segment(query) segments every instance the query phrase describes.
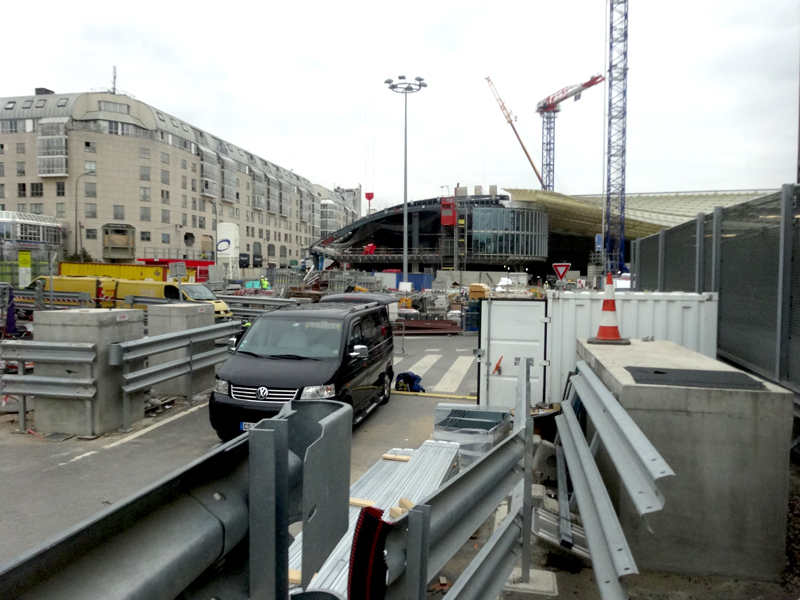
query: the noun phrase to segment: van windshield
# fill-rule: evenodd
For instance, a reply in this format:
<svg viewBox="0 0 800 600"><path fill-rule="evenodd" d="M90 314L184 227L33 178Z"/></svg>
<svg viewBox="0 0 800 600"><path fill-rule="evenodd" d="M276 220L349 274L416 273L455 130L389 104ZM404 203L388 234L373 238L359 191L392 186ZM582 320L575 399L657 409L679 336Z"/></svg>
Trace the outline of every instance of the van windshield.
<svg viewBox="0 0 800 600"><path fill-rule="evenodd" d="M290 318L271 317L256 320L248 330L239 344L237 350L258 356L269 357L278 357L314 358L319 359L339 357L342 332L342 321L327 319L294 317Z"/></svg>
<svg viewBox="0 0 800 600"><path fill-rule="evenodd" d="M183 284L181 287L189 298L196 300L217 300L216 296L209 289L202 285L198 284Z"/></svg>

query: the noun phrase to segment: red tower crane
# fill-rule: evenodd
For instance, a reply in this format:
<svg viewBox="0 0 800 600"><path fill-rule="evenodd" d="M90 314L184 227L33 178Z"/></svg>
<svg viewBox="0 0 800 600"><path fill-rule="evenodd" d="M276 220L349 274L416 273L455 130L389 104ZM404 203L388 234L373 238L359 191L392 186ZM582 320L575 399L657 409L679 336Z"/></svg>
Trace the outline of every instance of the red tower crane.
<svg viewBox="0 0 800 600"><path fill-rule="evenodd" d="M527 150L514 124L516 117L506 107L499 95L491 79L487 75L486 79L507 121L511 126L516 136L538 179L544 190L544 181Z"/></svg>
<svg viewBox="0 0 800 600"><path fill-rule="evenodd" d="M537 111L543 119L542 132L542 149L543 179L542 183L543 189L552 191L554 187L554 157L555 135L555 119L560 109L560 103L572 97L579 101L582 92L604 81L605 77L599 74L582 83L568 86L544 99L537 104Z"/></svg>

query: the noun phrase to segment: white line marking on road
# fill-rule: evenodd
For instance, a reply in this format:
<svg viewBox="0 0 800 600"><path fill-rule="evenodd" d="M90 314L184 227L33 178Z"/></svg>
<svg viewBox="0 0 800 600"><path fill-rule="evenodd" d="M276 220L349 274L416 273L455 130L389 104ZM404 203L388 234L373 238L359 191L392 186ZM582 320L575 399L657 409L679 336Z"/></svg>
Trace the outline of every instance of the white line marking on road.
<svg viewBox="0 0 800 600"><path fill-rule="evenodd" d="M175 420L185 416L207 405L206 401L187 410L172 416L149 427L141 430L115 442L114 442L103 447L106 449L113 448L137 438L162 426Z"/></svg>
<svg viewBox="0 0 800 600"><path fill-rule="evenodd" d="M474 357L461 356L457 358L453 365L445 374L433 389L433 392L443 393L448 392L452 393L456 391L466 375L475 359Z"/></svg>
<svg viewBox="0 0 800 600"><path fill-rule="evenodd" d="M438 349L426 349L425 352L440 352L441 350L437 348Z"/></svg>
<svg viewBox="0 0 800 600"><path fill-rule="evenodd" d="M76 456L69 461L68 461L64 463L59 463L59 467L70 463L75 462L81 459L97 453L99 452L97 451L90 451L80 455Z"/></svg>
<svg viewBox="0 0 800 600"><path fill-rule="evenodd" d="M455 350L458 352L468 352L472 350L471 348L459 348Z"/></svg>
<svg viewBox="0 0 800 600"><path fill-rule="evenodd" d="M404 357L401 357L395 356L393 360L393 364L396 365L403 360Z"/></svg>
<svg viewBox="0 0 800 600"><path fill-rule="evenodd" d="M441 355L429 354L424 357L412 366L409 370L417 375L422 376L441 358Z"/></svg>

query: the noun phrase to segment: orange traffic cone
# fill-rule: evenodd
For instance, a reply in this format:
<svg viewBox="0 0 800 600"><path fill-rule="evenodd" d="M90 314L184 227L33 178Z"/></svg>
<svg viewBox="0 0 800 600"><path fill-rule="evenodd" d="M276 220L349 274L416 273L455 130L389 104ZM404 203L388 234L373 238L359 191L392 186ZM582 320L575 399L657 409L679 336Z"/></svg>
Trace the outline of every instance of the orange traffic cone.
<svg viewBox="0 0 800 600"><path fill-rule="evenodd" d="M600 323L596 337L588 339L588 343L595 344L605 344L630 345L630 340L621 338L617 322L614 289L612 277L611 273L608 273L605 287L603 304L600 319Z"/></svg>

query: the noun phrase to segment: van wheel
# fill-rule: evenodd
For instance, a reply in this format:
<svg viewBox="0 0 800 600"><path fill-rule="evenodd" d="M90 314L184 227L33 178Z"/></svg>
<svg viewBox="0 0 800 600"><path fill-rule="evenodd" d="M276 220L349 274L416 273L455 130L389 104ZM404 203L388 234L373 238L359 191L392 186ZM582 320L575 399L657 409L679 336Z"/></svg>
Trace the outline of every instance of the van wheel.
<svg viewBox="0 0 800 600"><path fill-rule="evenodd" d="M383 391L381 399L379 404L382 405L386 404L390 399L391 392L392 388L392 376L391 372L387 370L383 375Z"/></svg>

